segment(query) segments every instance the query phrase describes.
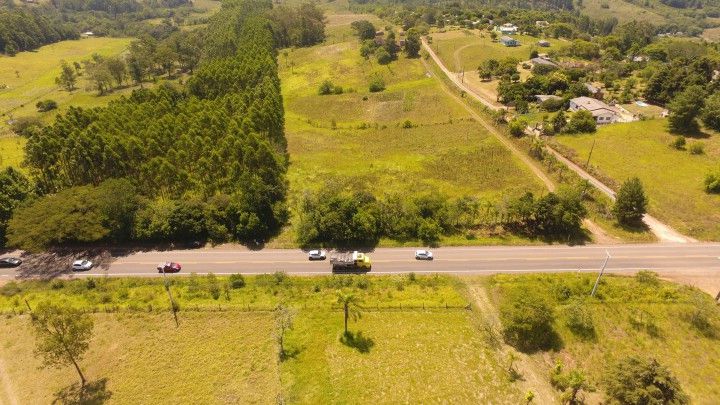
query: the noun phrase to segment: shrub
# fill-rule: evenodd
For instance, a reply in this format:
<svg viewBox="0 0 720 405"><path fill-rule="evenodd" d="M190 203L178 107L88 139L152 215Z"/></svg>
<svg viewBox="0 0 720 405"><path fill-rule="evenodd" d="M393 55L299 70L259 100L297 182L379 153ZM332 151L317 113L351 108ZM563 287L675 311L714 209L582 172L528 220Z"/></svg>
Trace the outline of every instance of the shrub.
<svg viewBox="0 0 720 405"><path fill-rule="evenodd" d="M515 118L507 125L511 135L515 137L522 137L527 126L527 122L525 120Z"/></svg>
<svg viewBox="0 0 720 405"><path fill-rule="evenodd" d="M700 155L704 154L704 144L700 142L695 142L690 145L689 150L690 154L695 155Z"/></svg>
<svg viewBox="0 0 720 405"><path fill-rule="evenodd" d="M686 145L686 138L683 136L679 136L673 140L670 145L675 149L680 150L684 150Z"/></svg>
<svg viewBox="0 0 720 405"><path fill-rule="evenodd" d="M504 328L503 332L506 342L523 351L534 351L551 347L556 336L552 326L554 319L553 309L543 297L531 291L516 294L505 299L500 308L500 317Z"/></svg>
<svg viewBox="0 0 720 405"><path fill-rule="evenodd" d="M659 285L660 280L657 273L650 271L644 270L638 272L635 276L636 281L640 283L655 286Z"/></svg>
<svg viewBox="0 0 720 405"><path fill-rule="evenodd" d="M333 93L334 86L332 82L329 80L324 80L319 87L318 92L319 95L328 95Z"/></svg>
<svg viewBox="0 0 720 405"><path fill-rule="evenodd" d="M246 283L246 282L242 274L231 274L229 278L229 283L231 288L235 289L239 289L245 287Z"/></svg>
<svg viewBox="0 0 720 405"><path fill-rule="evenodd" d="M86 288L89 290L91 290L96 288L96 283L94 279L92 278L88 278L86 281Z"/></svg>
<svg viewBox="0 0 720 405"><path fill-rule="evenodd" d="M407 129L409 129L413 127L413 123L409 120L405 120L402 125L402 128Z"/></svg>
<svg viewBox="0 0 720 405"><path fill-rule="evenodd" d="M56 101L48 99L49 100L43 100L36 103L36 107L39 113L40 112L45 112L50 111L57 108L58 106Z"/></svg>
<svg viewBox="0 0 720 405"><path fill-rule="evenodd" d="M369 86L369 91L372 92L379 92L385 90L385 83L381 76L376 76L370 81Z"/></svg>
<svg viewBox="0 0 720 405"><path fill-rule="evenodd" d="M550 98L540 103L540 108L544 111L553 112L561 110L565 105L565 100L558 98Z"/></svg>
<svg viewBox="0 0 720 405"><path fill-rule="evenodd" d="M712 172L707 174L705 178L704 183L705 191L709 193L720 193L720 168L716 172Z"/></svg>
<svg viewBox="0 0 720 405"><path fill-rule="evenodd" d="M583 300L575 297L565 309L566 323L567 327L576 335L587 338L594 336L595 333L593 320L591 312L587 308Z"/></svg>
<svg viewBox="0 0 720 405"><path fill-rule="evenodd" d="M21 117L12 120L10 127L13 132L18 135L28 137L38 130L43 127L43 123L39 118L33 117Z"/></svg>
<svg viewBox="0 0 720 405"><path fill-rule="evenodd" d="M607 370L605 380L605 391L610 403L615 402L623 404L675 404L679 405L689 403L689 399L682 389L679 382L668 369L660 364L654 358L644 359L631 356L622 359Z"/></svg>
<svg viewBox="0 0 720 405"><path fill-rule="evenodd" d="M591 133L596 131L596 122L592 115L589 111L581 110L573 114L571 118L568 122L565 131L568 133Z"/></svg>
<svg viewBox="0 0 720 405"><path fill-rule="evenodd" d="M338 94L343 94L344 90L343 91L343 87L339 86L334 86L333 89L333 94L340 95Z"/></svg>

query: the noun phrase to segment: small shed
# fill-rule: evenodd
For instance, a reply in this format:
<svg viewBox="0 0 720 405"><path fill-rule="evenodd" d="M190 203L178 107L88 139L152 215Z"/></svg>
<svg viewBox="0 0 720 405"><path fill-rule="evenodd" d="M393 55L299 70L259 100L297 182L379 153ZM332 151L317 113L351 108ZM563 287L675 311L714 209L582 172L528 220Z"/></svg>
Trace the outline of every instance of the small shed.
<svg viewBox="0 0 720 405"><path fill-rule="evenodd" d="M550 42L545 40L541 40L537 42L537 45L541 47L550 47Z"/></svg>
<svg viewBox="0 0 720 405"><path fill-rule="evenodd" d="M508 36L501 36L500 41L504 46L509 47L513 47L518 46L521 44L517 40Z"/></svg>

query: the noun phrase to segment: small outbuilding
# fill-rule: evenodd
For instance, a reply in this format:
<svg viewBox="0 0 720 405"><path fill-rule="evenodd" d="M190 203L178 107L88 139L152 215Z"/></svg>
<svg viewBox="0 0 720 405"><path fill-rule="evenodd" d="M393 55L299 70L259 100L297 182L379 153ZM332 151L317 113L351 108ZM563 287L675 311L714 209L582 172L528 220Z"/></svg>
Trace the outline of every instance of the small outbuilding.
<svg viewBox="0 0 720 405"><path fill-rule="evenodd" d="M504 46L509 47L513 47L518 46L520 45L519 41L515 39L508 36L501 36L500 41Z"/></svg>
<svg viewBox="0 0 720 405"><path fill-rule="evenodd" d="M550 47L550 42L546 40L541 40L537 42L537 45L541 47Z"/></svg>

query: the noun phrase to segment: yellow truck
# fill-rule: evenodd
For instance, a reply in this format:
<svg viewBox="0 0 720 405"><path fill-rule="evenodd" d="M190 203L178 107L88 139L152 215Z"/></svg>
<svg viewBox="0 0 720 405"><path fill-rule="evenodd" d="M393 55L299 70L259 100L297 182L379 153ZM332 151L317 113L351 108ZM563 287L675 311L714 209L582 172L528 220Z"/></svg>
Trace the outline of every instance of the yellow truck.
<svg viewBox="0 0 720 405"><path fill-rule="evenodd" d="M330 261L333 272L341 272L364 271L366 272L371 270L371 259L367 254L356 251L352 252L338 253L330 257Z"/></svg>

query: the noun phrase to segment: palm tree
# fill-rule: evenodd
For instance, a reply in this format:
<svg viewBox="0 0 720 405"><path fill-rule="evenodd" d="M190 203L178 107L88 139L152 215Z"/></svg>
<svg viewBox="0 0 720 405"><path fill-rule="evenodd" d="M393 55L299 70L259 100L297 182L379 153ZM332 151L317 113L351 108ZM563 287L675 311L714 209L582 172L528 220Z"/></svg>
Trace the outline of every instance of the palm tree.
<svg viewBox="0 0 720 405"><path fill-rule="evenodd" d="M337 302L343 306L344 314L344 334L348 336L348 319L351 318L355 321L361 317L360 306L360 299L352 293L348 293L338 292L337 296L338 298Z"/></svg>

